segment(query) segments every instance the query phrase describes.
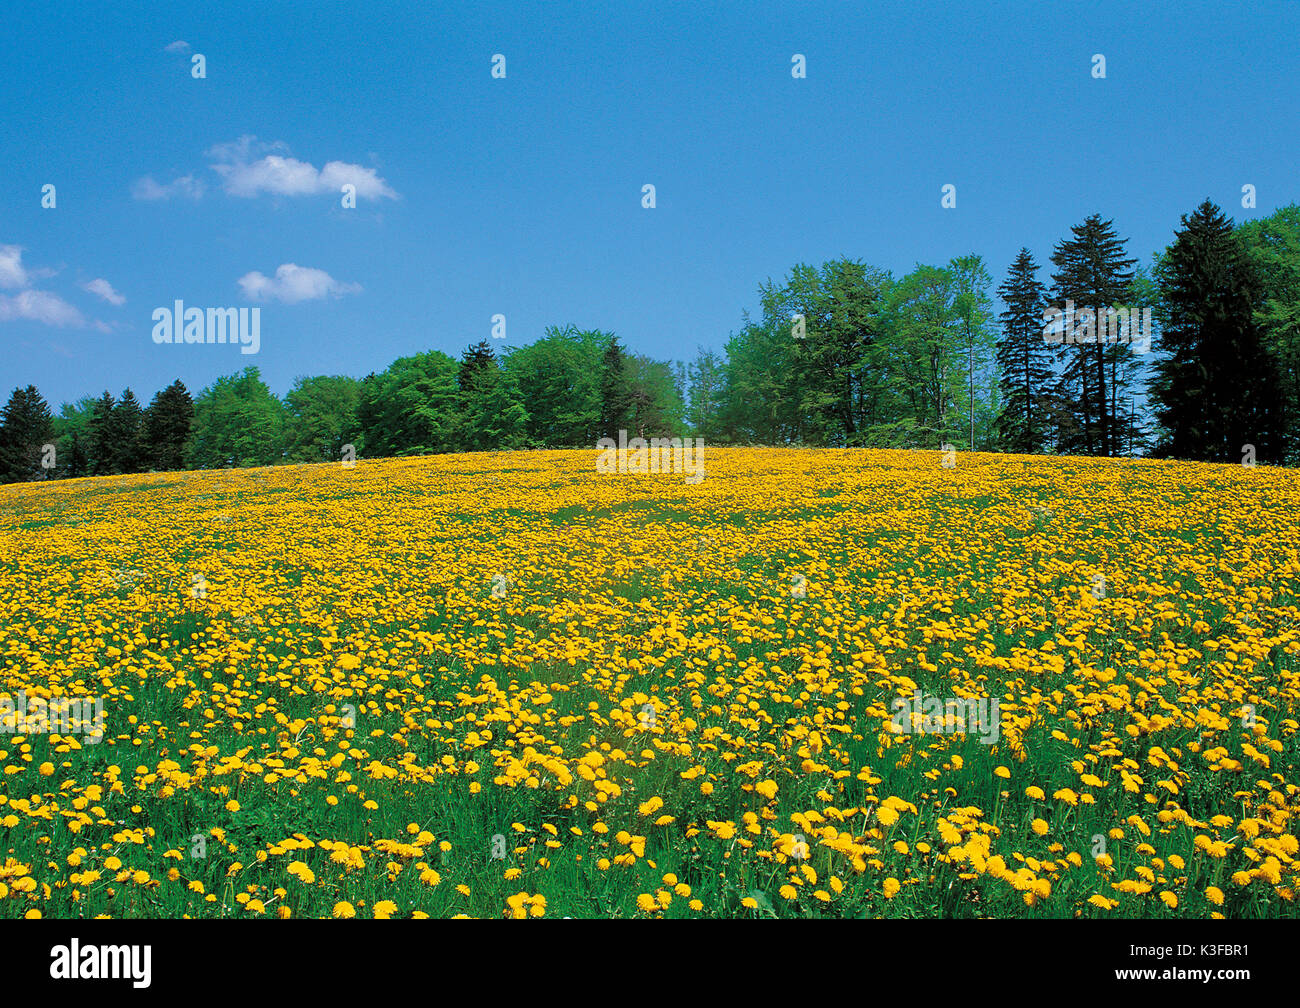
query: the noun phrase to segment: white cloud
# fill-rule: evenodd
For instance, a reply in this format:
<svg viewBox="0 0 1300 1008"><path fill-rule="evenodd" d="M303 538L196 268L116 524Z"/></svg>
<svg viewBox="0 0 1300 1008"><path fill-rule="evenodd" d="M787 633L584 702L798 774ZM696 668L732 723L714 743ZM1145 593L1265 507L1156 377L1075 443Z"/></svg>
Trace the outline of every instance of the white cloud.
<svg viewBox="0 0 1300 1008"><path fill-rule="evenodd" d="M83 289L98 296L108 303L119 306L125 303L125 297L118 293L106 279L98 278L90 282L82 285Z"/></svg>
<svg viewBox="0 0 1300 1008"><path fill-rule="evenodd" d="M169 199L176 196L199 199L204 191L203 183L189 174L164 185L158 183L149 175L134 182L132 194L136 200L153 201Z"/></svg>
<svg viewBox="0 0 1300 1008"><path fill-rule="evenodd" d="M320 191L319 174L312 165L292 158L284 158L277 155L270 155L251 164L229 165L213 165L214 169L226 179L226 192L232 195L244 197L255 197L260 191L289 196L312 195Z"/></svg>
<svg viewBox="0 0 1300 1008"><path fill-rule="evenodd" d="M22 247L14 245L0 245L0 288L26 288L30 282L28 274L21 262Z"/></svg>
<svg viewBox="0 0 1300 1008"><path fill-rule="evenodd" d="M396 194L377 174L377 170L339 161L332 161L325 164L319 176L320 185L323 191L339 193L343 184L353 184L356 188L356 194L359 198L376 199L381 197L396 198Z"/></svg>
<svg viewBox="0 0 1300 1008"><path fill-rule="evenodd" d="M274 278L269 278L258 271L253 271L237 280L246 299L256 301L267 301L276 300L289 304L360 292L361 286L354 283L342 284L336 281L325 271L313 268L305 268L288 262L278 267Z"/></svg>
<svg viewBox="0 0 1300 1008"><path fill-rule="evenodd" d="M58 327L84 328L89 323L79 310L54 293L35 289L31 285L34 281L55 275L57 271L46 268L27 269L21 262L22 250L21 246L0 244L0 288L18 289L18 293L11 295L0 294L0 322L27 320ZM126 299L116 292L106 280L97 279L82 285L83 289L96 294L111 303L121 305ZM96 328L105 324L95 320Z"/></svg>
<svg viewBox="0 0 1300 1008"><path fill-rule="evenodd" d="M0 321L29 320L60 327L83 327L87 322L78 310L50 292L28 289L11 296L0 295Z"/></svg>
<svg viewBox="0 0 1300 1008"><path fill-rule="evenodd" d="M170 53L184 53L190 51L191 47L189 43L181 40L177 40L164 47L164 51Z"/></svg>
<svg viewBox="0 0 1300 1008"><path fill-rule="evenodd" d="M310 163L287 156L289 149L282 143L267 144L257 141L256 137L246 135L231 143L216 145L207 154L215 162L210 166L225 180L225 191L231 195L252 198L263 192L286 196L302 196L326 193L339 194L344 183L355 185L357 197L366 199L397 198L396 192L371 168L340 161L330 161L319 171Z"/></svg>

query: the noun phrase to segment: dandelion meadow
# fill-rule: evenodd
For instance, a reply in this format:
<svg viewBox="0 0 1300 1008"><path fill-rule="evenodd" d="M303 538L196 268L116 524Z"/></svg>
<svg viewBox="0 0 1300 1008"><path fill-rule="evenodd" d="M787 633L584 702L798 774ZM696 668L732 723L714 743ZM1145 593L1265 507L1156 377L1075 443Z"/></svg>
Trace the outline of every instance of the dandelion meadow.
<svg viewBox="0 0 1300 1008"><path fill-rule="evenodd" d="M1296 917L1300 615L1300 477L1294 470L1182 462L964 453L948 468L934 451L707 448L703 482L655 474L599 475L592 451L498 452L257 469L99 477L0 487L0 645L9 704L0 720L0 917L22 917ZM102 724L32 730L33 714L72 699L102 701Z"/></svg>

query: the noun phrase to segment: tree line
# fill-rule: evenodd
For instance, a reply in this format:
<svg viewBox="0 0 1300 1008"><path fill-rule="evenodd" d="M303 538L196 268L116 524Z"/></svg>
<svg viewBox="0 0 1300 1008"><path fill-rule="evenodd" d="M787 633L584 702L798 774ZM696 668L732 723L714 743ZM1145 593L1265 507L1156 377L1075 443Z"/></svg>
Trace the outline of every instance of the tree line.
<svg viewBox="0 0 1300 1008"><path fill-rule="evenodd" d="M386 369L359 380L345 376L299 377L282 400L269 389L255 366L218 379L193 398L180 380L158 393L144 409L131 389L65 404L55 416L34 385L13 390L0 423L0 480L7 482L193 468L200 469L337 461L347 458L593 445L598 438L625 429L645 438L669 434L683 427L679 377L670 364L628 353L612 333L553 327L533 344L498 355L486 340L467 348L459 361L437 350L397 359Z"/></svg>
<svg viewBox="0 0 1300 1008"><path fill-rule="evenodd" d="M979 255L958 257L941 266L920 265L901 278L851 259L795 267L786 279L760 288L761 313L730 338L722 355L702 351L688 369L687 420L708 442L800 443L841 446L935 448L945 443L975 450L1111 457L1145 455L1223 462L1257 461L1294 464L1300 460L1300 212L1295 204L1237 227L1209 200L1183 217L1170 245L1145 265L1128 255L1113 222L1093 214L1077 225L1052 248L1047 271L1022 247L996 291L1003 309L994 315L992 281Z"/></svg>
<svg viewBox="0 0 1300 1008"><path fill-rule="evenodd" d="M532 344L496 352L486 340L466 348L459 361L437 350L413 354L359 380L345 376L299 377L282 400L271 392L254 366L217 380L193 398L178 379L143 407L131 389L65 404L55 416L34 385L14 390L0 418L0 479L6 482L188 468L217 468L445 452L593 446L600 437L695 435L713 443L939 448L1103 456L1149 455L1211 461L1300 462L1300 206L1236 226L1208 199L1180 221L1171 243L1145 266L1127 254L1113 222L1092 214L1054 245L1046 278L1030 250L1022 247L997 291L980 255L959 256L942 265L919 265L901 278L851 258L794 266L786 278L759 285L759 318L745 316L720 353L701 349L689 364L629 354L611 332L554 326Z"/></svg>

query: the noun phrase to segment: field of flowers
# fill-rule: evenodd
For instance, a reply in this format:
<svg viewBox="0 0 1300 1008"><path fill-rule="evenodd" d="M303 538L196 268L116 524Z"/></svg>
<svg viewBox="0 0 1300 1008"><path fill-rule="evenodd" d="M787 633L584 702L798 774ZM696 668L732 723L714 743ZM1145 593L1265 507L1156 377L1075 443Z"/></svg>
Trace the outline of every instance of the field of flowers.
<svg viewBox="0 0 1300 1008"><path fill-rule="evenodd" d="M598 476L591 451L462 455L253 470L114 477L0 487L0 696L103 698L103 740L56 734L0 734L0 917L1127 916L1297 917L1300 681L1300 473L1259 467L963 454L947 469L937 452L709 449L703 483L672 476ZM996 701L992 733L920 712L898 732L895 698Z"/></svg>

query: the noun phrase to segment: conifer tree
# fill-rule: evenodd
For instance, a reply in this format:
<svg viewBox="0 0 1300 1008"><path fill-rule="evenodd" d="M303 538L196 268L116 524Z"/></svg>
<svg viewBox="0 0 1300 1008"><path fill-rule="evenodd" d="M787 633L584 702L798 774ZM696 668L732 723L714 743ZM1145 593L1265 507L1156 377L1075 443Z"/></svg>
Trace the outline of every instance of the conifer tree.
<svg viewBox="0 0 1300 1008"><path fill-rule="evenodd" d="M1150 387L1161 434L1156 454L1188 459L1219 462L1241 461L1249 444L1258 461L1277 462L1282 458L1283 421L1276 364L1261 342L1254 311L1260 295L1259 280L1229 219L1207 198L1192 214L1182 216L1182 225L1160 267L1159 282L1166 315L1160 338L1163 354Z"/></svg>
<svg viewBox="0 0 1300 1008"><path fill-rule="evenodd" d="M54 440L52 417L48 405L34 385L29 385L24 388L15 388L0 417L0 482L26 482L49 478L52 472L43 464L48 456L47 445L52 445Z"/></svg>
<svg viewBox="0 0 1300 1008"><path fill-rule="evenodd" d="M121 473L136 473L146 468L142 435L143 431L144 413L131 389L127 387L113 409L110 424L114 465L114 471Z"/></svg>
<svg viewBox="0 0 1300 1008"><path fill-rule="evenodd" d="M633 406L633 391L627 372L627 360L626 355L616 336L612 336L603 356L600 384L600 412L599 429L601 437L618 438L620 430L628 430Z"/></svg>
<svg viewBox="0 0 1300 1008"><path fill-rule="evenodd" d="M1052 378L1049 362L1052 353L1044 338L1043 308L1045 303L1046 288L1037 277L1038 266L1028 248L1022 248L1009 269L1007 279L997 292L1008 308L999 317L1002 324L1002 337L998 343L997 355L1004 406L998 421L999 440L1005 451L1032 454L1045 451L1048 446L1047 414L1040 402Z"/></svg>
<svg viewBox="0 0 1300 1008"><path fill-rule="evenodd" d="M143 433L146 466L159 471L173 471L185 468L185 451L194 417L194 403L183 382L178 379L156 394L145 413Z"/></svg>
<svg viewBox="0 0 1300 1008"><path fill-rule="evenodd" d="M478 344L468 347L463 354L457 375L458 386L462 394L468 396L473 394L480 378L490 369L494 370L498 368L498 363L490 344L485 340L481 340Z"/></svg>
<svg viewBox="0 0 1300 1008"><path fill-rule="evenodd" d="M1115 234L1112 221L1103 221L1097 213L1071 229L1073 237L1059 242L1051 258L1058 271L1053 275L1055 306L1066 312L1071 302L1076 316L1090 310L1098 314L1102 323L1088 327L1082 318L1074 320L1075 337L1083 342L1061 344L1067 356L1062 375L1075 398L1082 436L1068 449L1091 455L1113 456L1118 452L1119 433L1116 373L1131 364L1132 347L1125 343L1106 343L1105 309L1126 304L1130 299L1135 260L1123 256L1124 241Z"/></svg>
<svg viewBox="0 0 1300 1008"><path fill-rule="evenodd" d="M88 468L91 475L113 474L116 457L113 439L114 435L112 418L116 399L106 390L101 397L95 402L89 423Z"/></svg>

